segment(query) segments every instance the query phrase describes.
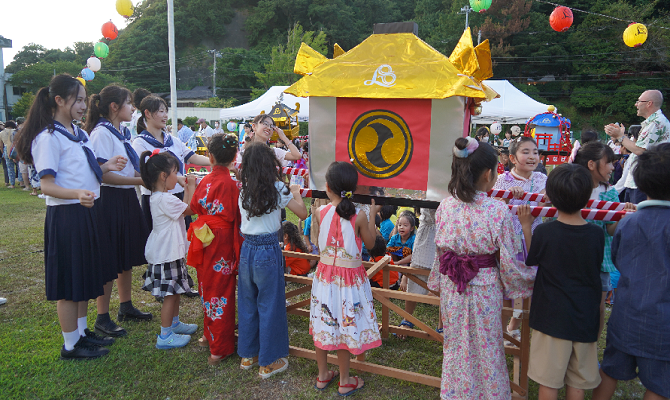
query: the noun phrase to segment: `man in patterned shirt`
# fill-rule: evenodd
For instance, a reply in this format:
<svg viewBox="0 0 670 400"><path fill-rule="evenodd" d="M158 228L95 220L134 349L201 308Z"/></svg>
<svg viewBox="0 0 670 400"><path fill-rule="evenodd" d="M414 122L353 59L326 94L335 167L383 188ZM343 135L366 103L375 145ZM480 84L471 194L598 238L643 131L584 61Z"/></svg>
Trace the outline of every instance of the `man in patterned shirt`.
<svg viewBox="0 0 670 400"><path fill-rule="evenodd" d="M605 133L611 137L613 141L617 142L629 150L631 154L627 162L630 162L630 169L624 185L626 189L626 201L636 204L647 199L646 194L639 190L636 185L633 178L633 172L636 167L637 157L643 153L651 146L659 143L670 142L670 123L660 109L663 102L663 96L659 90L648 90L643 92L635 103L637 110L637 115L646 119L641 123L642 127L636 142L629 139L624 135L625 129L624 125L612 124L605 126Z"/></svg>

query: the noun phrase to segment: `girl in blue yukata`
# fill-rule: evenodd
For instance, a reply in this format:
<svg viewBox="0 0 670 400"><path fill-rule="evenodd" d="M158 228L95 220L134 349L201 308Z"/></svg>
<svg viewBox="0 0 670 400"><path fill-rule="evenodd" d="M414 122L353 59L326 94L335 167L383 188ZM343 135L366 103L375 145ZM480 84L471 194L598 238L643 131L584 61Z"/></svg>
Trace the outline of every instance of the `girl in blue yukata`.
<svg viewBox="0 0 670 400"><path fill-rule="evenodd" d="M30 164L34 164L40 179L47 206L44 234L45 273L46 295L48 300L57 301L57 312L64 340L61 355L61 359L90 359L106 355L109 350L103 347L115 342L113 338L100 338L87 329L87 301L103 294L103 286L106 282L103 271L99 267L102 258L100 249L103 245L99 232L100 185L104 173L111 171L122 171L128 159L118 154L100 166L90 146L88 134L73 124L73 120L81 120L86 109L86 90L78 80L68 74L61 74L52 78L50 85L39 90L28 114L27 120L16 140L16 147L20 158Z"/></svg>

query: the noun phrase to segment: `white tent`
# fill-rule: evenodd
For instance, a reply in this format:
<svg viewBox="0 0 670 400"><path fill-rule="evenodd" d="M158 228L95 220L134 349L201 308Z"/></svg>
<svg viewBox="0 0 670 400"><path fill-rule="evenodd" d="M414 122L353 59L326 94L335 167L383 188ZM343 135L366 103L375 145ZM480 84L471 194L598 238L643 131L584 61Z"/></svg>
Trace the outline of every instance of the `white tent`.
<svg viewBox="0 0 670 400"><path fill-rule="evenodd" d="M483 102L482 107L483 111L480 115L472 117L472 124L489 125L496 121L505 124L525 124L527 120L540 113L547 112L547 105L534 100L515 87L508 80L489 80L482 82L498 93L501 97L488 102Z"/></svg>
<svg viewBox="0 0 670 400"><path fill-rule="evenodd" d="M257 99L245 104L238 106L220 110L220 119L224 121L232 119L243 119L248 120L252 119L263 111L268 114L277 101L280 101L291 109L296 109L296 103L300 103L300 108L298 118L301 121L308 121L309 115L309 99L297 97L282 92L289 86L273 86L265 93Z"/></svg>

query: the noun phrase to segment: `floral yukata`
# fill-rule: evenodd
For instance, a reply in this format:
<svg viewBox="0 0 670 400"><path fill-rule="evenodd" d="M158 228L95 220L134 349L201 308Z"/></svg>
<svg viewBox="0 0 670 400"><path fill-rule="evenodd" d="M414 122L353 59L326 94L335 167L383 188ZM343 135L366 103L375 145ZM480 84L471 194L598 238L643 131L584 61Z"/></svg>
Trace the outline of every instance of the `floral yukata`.
<svg viewBox="0 0 670 400"><path fill-rule="evenodd" d="M485 192L477 192L474 203L464 203L452 197L443 200L436 212L436 259L428 281L429 289L440 292L440 306L444 329L443 365L442 370L441 399L511 399L508 371L504 355L501 315L503 294L513 298L531 297L536 270L515 259L521 247L514 232L511 216L505 203L488 197ZM459 293L456 285L450 277L440 272L440 256L450 251L460 256L478 256L499 253L499 266L492 268L482 268L467 284L463 293Z"/></svg>
<svg viewBox="0 0 670 400"><path fill-rule="evenodd" d="M242 239L239 233L240 219L238 204L239 190L228 169L221 166L215 165L210 173L198 184L191 201L190 208L199 218L189 226L188 237L191 242L188 255L188 264L196 268L204 315L204 335L208 341L211 354L215 356L224 356L234 353L235 339L234 333L235 325L235 296L237 268Z"/></svg>
<svg viewBox="0 0 670 400"><path fill-rule="evenodd" d="M355 223L359 210L349 221L339 217L334 206L330 204L319 208L320 223L319 240L320 258L312 284L310 315L310 331L316 347L325 350L347 350L355 355L361 354L367 350L381 345L381 339L376 318L370 284L361 258L362 242L355 234Z"/></svg>

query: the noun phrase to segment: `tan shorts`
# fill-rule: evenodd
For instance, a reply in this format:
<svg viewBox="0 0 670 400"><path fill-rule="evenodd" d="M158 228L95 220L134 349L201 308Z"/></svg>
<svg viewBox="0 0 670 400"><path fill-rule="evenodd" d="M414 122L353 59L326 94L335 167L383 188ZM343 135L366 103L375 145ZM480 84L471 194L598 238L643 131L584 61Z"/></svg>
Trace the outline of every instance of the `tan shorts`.
<svg viewBox="0 0 670 400"><path fill-rule="evenodd" d="M592 389L598 386L601 381L598 365L597 352L597 342L590 343L574 342L549 336L534 329L531 341L528 377L540 384L550 388L559 389L566 385L579 389Z"/></svg>
<svg viewBox="0 0 670 400"><path fill-rule="evenodd" d="M408 279L407 286L408 284L407 292L409 293L426 295L431 293L429 291L423 288L423 287L416 283L408 277ZM416 277L425 282L427 282L428 278L428 276L419 275L415 275Z"/></svg>

